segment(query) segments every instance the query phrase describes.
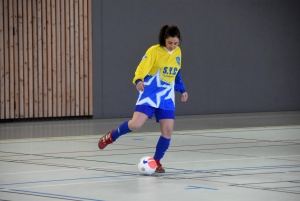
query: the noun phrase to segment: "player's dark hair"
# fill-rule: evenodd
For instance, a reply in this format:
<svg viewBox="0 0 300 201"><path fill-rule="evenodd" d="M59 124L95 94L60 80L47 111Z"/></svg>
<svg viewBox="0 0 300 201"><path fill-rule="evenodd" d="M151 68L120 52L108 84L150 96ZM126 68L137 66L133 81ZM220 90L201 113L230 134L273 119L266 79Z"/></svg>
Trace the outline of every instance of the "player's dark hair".
<svg viewBox="0 0 300 201"><path fill-rule="evenodd" d="M159 42L160 46L165 46L165 40L169 37L177 37L181 42L181 37L179 29L176 25L165 25L160 29L159 38Z"/></svg>

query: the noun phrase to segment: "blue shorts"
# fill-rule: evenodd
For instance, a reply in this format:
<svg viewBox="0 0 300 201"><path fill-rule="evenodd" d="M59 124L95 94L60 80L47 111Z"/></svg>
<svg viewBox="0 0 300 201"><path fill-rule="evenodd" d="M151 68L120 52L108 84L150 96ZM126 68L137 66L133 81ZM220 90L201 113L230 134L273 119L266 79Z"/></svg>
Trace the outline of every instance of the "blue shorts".
<svg viewBox="0 0 300 201"><path fill-rule="evenodd" d="M155 108L150 106L140 105L136 105L135 110L136 111L146 114L150 120L155 112L156 122L158 122L162 119L175 119L175 111L171 110L164 110L159 108Z"/></svg>

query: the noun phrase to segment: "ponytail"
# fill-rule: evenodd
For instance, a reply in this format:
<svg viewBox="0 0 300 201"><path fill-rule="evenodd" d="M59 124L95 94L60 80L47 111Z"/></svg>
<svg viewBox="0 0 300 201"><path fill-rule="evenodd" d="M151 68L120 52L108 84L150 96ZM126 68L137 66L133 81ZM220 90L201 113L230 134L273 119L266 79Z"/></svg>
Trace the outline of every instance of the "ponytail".
<svg viewBox="0 0 300 201"><path fill-rule="evenodd" d="M165 46L165 41L166 37L165 39L165 33L167 29L169 26L170 25L165 25L160 29L159 38L159 42L160 46Z"/></svg>

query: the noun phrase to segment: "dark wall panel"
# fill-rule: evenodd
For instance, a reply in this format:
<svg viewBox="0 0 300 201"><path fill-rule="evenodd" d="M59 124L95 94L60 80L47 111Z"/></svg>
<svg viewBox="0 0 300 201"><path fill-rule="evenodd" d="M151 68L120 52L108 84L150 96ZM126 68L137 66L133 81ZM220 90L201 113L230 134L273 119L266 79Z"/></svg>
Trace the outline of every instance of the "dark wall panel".
<svg viewBox="0 0 300 201"><path fill-rule="evenodd" d="M176 0L150 0L146 1L134 0L121 1L115 0L107 0L97 1L93 0L93 51L94 77L94 95L94 118L128 117L132 115L137 95L135 88L131 82L135 69L148 47L157 43L158 31L163 24L177 24L181 30L183 38L181 45L182 53L182 74L183 80L189 93L189 101L183 104L179 101L180 94L176 94L177 115L190 114L231 113L296 110L300 110L300 25L300 2L295 0L282 1L278 0L247 0L243 1L235 0L228 1L214 0Z"/></svg>

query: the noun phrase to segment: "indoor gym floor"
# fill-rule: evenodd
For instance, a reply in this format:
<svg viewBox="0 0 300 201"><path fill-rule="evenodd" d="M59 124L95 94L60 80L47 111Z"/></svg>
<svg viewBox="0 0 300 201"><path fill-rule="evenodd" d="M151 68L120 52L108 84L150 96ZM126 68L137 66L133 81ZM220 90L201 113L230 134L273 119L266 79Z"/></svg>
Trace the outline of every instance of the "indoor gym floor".
<svg viewBox="0 0 300 201"><path fill-rule="evenodd" d="M182 201L194 200L209 201L256 201L265 200L280 201L284 200L293 201L300 201L300 112L276 112L270 113L182 116L176 117L175 126L170 147L162 161L167 173L148 176L141 175L136 167L140 158L144 156L152 156L159 136L159 125L153 119L146 122L143 128L133 133L121 137L112 145L103 150L99 150L97 146L99 138L110 130L116 127L126 119L94 119L0 123L0 201L42 201L65 200L88 201L121 201L125 200L150 201Z"/></svg>

